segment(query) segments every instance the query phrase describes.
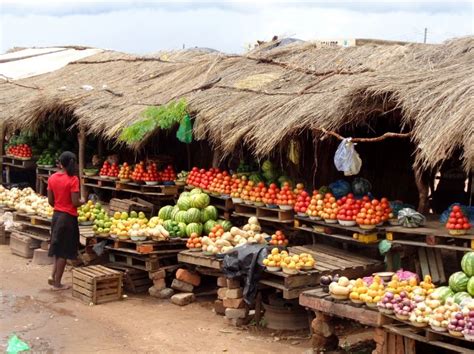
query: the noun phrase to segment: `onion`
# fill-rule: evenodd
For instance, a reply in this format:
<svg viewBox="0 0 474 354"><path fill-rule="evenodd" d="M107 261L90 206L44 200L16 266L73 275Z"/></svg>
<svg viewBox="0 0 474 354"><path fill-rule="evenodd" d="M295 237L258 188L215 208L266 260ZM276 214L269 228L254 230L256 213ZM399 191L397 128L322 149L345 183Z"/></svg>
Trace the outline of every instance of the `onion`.
<svg viewBox="0 0 474 354"><path fill-rule="evenodd" d="M456 327L454 325L450 324L446 327L450 330L454 330Z"/></svg>
<svg viewBox="0 0 474 354"><path fill-rule="evenodd" d="M458 326L463 327L465 326L465 321L463 320L459 320L458 322Z"/></svg>
<svg viewBox="0 0 474 354"><path fill-rule="evenodd" d="M459 312L455 314L455 318L459 320L463 319L463 317L462 313L459 313Z"/></svg>

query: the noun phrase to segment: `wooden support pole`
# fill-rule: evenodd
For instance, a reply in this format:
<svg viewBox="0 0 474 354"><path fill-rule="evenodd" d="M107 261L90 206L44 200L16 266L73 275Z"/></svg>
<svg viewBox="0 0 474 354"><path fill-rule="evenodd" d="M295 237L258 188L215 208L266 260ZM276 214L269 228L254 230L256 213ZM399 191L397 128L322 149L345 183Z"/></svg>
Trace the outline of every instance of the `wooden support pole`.
<svg viewBox="0 0 474 354"><path fill-rule="evenodd" d="M86 139L86 135L85 131L83 127L81 127L78 134L78 155L79 172L79 176L82 182L83 170L85 167L85 151ZM87 192L85 187L81 184L81 197L85 199L86 197L87 199Z"/></svg>
<svg viewBox="0 0 474 354"><path fill-rule="evenodd" d="M0 156L4 156L5 153L4 149L5 131L5 125L2 121L2 123L0 123ZM3 158L1 158L0 161L0 183L3 183Z"/></svg>
<svg viewBox="0 0 474 354"><path fill-rule="evenodd" d="M429 200L428 202L429 187L424 178L423 172L418 169L414 169L415 178L415 182L418 190L419 196L418 212L424 214L428 212L429 212Z"/></svg>
<svg viewBox="0 0 474 354"><path fill-rule="evenodd" d="M213 154L212 165L213 168L218 168L219 166L220 161L221 157L222 154L221 154L220 150L214 150Z"/></svg>

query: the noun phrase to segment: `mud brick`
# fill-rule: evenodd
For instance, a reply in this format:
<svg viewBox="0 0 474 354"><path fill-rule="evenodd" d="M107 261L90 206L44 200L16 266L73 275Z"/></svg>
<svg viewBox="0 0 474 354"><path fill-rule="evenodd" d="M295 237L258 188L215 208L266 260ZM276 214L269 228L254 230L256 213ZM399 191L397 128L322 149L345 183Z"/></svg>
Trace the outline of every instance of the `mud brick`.
<svg viewBox="0 0 474 354"><path fill-rule="evenodd" d="M234 299L228 298L224 298L223 303L224 307L227 308L231 308L238 309L243 308L245 307L245 303L243 298Z"/></svg>
<svg viewBox="0 0 474 354"><path fill-rule="evenodd" d="M247 308L236 309L232 308L226 308L225 313L226 318L231 319L242 319L247 317L249 312Z"/></svg>
<svg viewBox="0 0 474 354"><path fill-rule="evenodd" d="M215 300L214 305L214 310L216 314L224 316L225 314L225 308L222 300Z"/></svg>
<svg viewBox="0 0 474 354"><path fill-rule="evenodd" d="M160 290L157 297L161 299L167 299L171 298L174 294L174 290L170 288L165 288L161 290Z"/></svg>
<svg viewBox="0 0 474 354"><path fill-rule="evenodd" d="M151 272L149 273L149 277L151 280L164 279L166 277L166 273L165 270L160 270L155 272Z"/></svg>
<svg viewBox="0 0 474 354"><path fill-rule="evenodd" d="M158 290L162 290L162 289L166 288L166 282L164 278L160 278L162 279L157 279L153 280L154 287Z"/></svg>
<svg viewBox="0 0 474 354"><path fill-rule="evenodd" d="M45 250L49 250L49 243L46 241L42 241L40 247L41 249Z"/></svg>
<svg viewBox="0 0 474 354"><path fill-rule="evenodd" d="M183 292L184 293L192 293L194 286L190 284L184 282L177 279L174 279L171 286L172 289Z"/></svg>
<svg viewBox="0 0 474 354"><path fill-rule="evenodd" d="M33 264L40 265L49 265L53 264L54 260L54 258L48 256L48 251L40 248L38 248L34 250L33 255Z"/></svg>
<svg viewBox="0 0 474 354"><path fill-rule="evenodd" d="M243 293L242 288L238 288L236 289L227 289L225 297L231 299L236 299L241 298L243 297Z"/></svg>
<svg viewBox="0 0 474 354"><path fill-rule="evenodd" d="M153 286L148 289L149 295L155 297L160 297L158 296L160 291L160 290L156 288Z"/></svg>
<svg viewBox="0 0 474 354"><path fill-rule="evenodd" d="M385 340L385 333L383 329L379 328L375 328L374 333L374 339L375 343L382 345L384 344Z"/></svg>
<svg viewBox="0 0 474 354"><path fill-rule="evenodd" d="M201 277L197 274L181 268L176 271L176 279L185 282L194 286L199 286L201 281Z"/></svg>
<svg viewBox="0 0 474 354"><path fill-rule="evenodd" d="M233 279L228 278L226 279L227 287L227 288L231 289L235 289L240 288L240 279L238 278L231 278Z"/></svg>
<svg viewBox="0 0 474 354"><path fill-rule="evenodd" d="M226 299L227 290L229 290L225 287L221 287L223 288L219 288L217 292L218 298L218 299L223 300L225 297Z"/></svg>
<svg viewBox="0 0 474 354"><path fill-rule="evenodd" d="M224 277L218 277L217 280L217 286L220 287L227 287L227 279Z"/></svg>
<svg viewBox="0 0 474 354"><path fill-rule="evenodd" d="M180 306L184 306L189 304L193 302L195 299L195 297L193 293L178 293L180 294L176 294L171 297L171 301L172 303Z"/></svg>

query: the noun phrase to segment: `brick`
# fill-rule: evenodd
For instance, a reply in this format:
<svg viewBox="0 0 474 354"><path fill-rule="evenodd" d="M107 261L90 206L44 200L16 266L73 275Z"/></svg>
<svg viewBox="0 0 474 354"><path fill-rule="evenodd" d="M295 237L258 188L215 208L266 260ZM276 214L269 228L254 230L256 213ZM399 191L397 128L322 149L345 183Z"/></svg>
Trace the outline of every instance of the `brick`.
<svg viewBox="0 0 474 354"><path fill-rule="evenodd" d="M227 279L224 277L218 277L217 280L217 286L220 287L227 287Z"/></svg>
<svg viewBox="0 0 474 354"><path fill-rule="evenodd" d="M185 282L194 286L199 286L201 282L201 278L198 273L193 273L185 269L179 268L176 272L176 279Z"/></svg>
<svg viewBox="0 0 474 354"><path fill-rule="evenodd" d="M226 278L227 288L231 289L235 289L240 288L240 279L238 278L232 278L234 279Z"/></svg>
<svg viewBox="0 0 474 354"><path fill-rule="evenodd" d="M158 298L162 299L166 299L171 298L174 294L174 290L170 288L165 288L161 290L160 290L158 294Z"/></svg>
<svg viewBox="0 0 474 354"><path fill-rule="evenodd" d="M233 326L238 327L246 325L250 322L250 317L247 318L231 319L224 317L224 320L226 324Z"/></svg>
<svg viewBox="0 0 474 354"><path fill-rule="evenodd" d="M245 307L245 303L243 298L234 299L228 298L224 298L223 300L223 304L225 308L232 308L236 309L243 308Z"/></svg>
<svg viewBox="0 0 474 354"><path fill-rule="evenodd" d="M171 297L171 301L172 303L180 306L184 306L189 304L193 302L195 299L195 297L193 293L178 293L180 294L176 294Z"/></svg>
<svg viewBox="0 0 474 354"><path fill-rule="evenodd" d="M42 241L40 245L40 248L44 250L49 250L49 243L46 241Z"/></svg>
<svg viewBox="0 0 474 354"><path fill-rule="evenodd" d="M157 279L153 280L154 287L158 290L162 290L162 289L166 288L166 282L164 278L160 279Z"/></svg>
<svg viewBox="0 0 474 354"><path fill-rule="evenodd" d="M214 305L214 311L216 314L224 316L225 314L225 308L222 300L215 300Z"/></svg>
<svg viewBox="0 0 474 354"><path fill-rule="evenodd" d="M230 308L226 308L225 313L226 318L231 319L242 319L247 317L248 315L248 309L246 308L236 309Z"/></svg>
<svg viewBox="0 0 474 354"><path fill-rule="evenodd" d="M149 295L154 297L158 297L158 295L160 291L160 290L156 288L153 286L148 289Z"/></svg>
<svg viewBox="0 0 474 354"><path fill-rule="evenodd" d="M177 279L174 279L171 286L172 289L186 293L192 293L194 286L190 284L184 282Z"/></svg>
<svg viewBox="0 0 474 354"><path fill-rule="evenodd" d="M166 273L165 270L158 270L160 271L153 272L149 272L149 277L151 280L164 279L166 277Z"/></svg>
<svg viewBox="0 0 474 354"><path fill-rule="evenodd" d="M223 300L225 297L226 299L227 290L229 290L225 287L221 287L223 288L219 288L217 292L218 298L218 299Z"/></svg>
<svg viewBox="0 0 474 354"><path fill-rule="evenodd" d="M33 264L40 265L50 265L54 263L54 258L48 256L48 251L40 248L38 248L33 251Z"/></svg>
<svg viewBox="0 0 474 354"><path fill-rule="evenodd" d="M226 298L235 299L241 298L243 297L243 293L242 288L238 288L236 289L228 289L226 292Z"/></svg>

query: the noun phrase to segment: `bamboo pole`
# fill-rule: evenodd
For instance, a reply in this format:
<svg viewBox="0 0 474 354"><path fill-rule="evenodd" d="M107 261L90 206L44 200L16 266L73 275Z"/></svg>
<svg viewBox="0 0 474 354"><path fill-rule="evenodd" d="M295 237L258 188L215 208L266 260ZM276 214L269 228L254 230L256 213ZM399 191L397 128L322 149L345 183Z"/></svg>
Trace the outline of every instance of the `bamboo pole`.
<svg viewBox="0 0 474 354"><path fill-rule="evenodd" d="M85 131L83 127L81 127L78 134L78 155L79 172L79 176L82 182L83 173L83 169L85 168L85 151L86 139L86 135ZM87 199L87 191L81 182L81 198Z"/></svg>
<svg viewBox="0 0 474 354"><path fill-rule="evenodd" d="M418 191L419 195L418 212L424 214L429 212L429 200L428 202L429 187L424 178L423 173L421 170L417 169L414 170L415 177L415 181Z"/></svg>
<svg viewBox="0 0 474 354"><path fill-rule="evenodd" d="M0 124L0 156L4 156L5 152L4 150L5 130L5 125L2 121ZM2 183L4 182L3 177L3 158L4 157L0 158L0 183Z"/></svg>

